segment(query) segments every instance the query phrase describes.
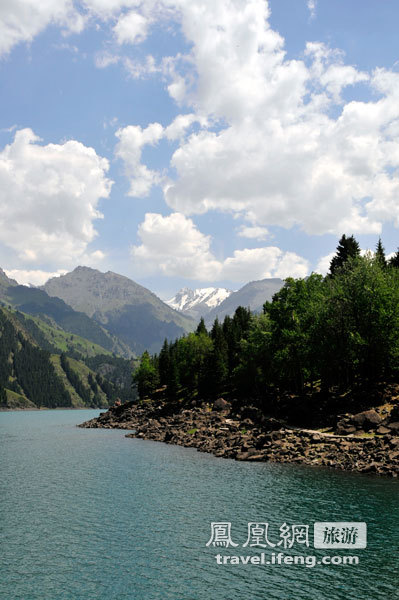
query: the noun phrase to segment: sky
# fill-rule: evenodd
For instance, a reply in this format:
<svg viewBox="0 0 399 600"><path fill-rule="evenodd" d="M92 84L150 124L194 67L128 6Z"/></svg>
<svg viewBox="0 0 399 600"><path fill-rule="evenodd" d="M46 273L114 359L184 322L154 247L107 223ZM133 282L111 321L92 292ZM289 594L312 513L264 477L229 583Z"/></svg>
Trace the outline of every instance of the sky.
<svg viewBox="0 0 399 600"><path fill-rule="evenodd" d="M395 0L179 0L1 0L0 11L0 266L19 282L41 285L50 277L84 265L125 275L167 299L182 287L220 286L238 290L246 282L271 277L303 277L314 271L325 273L342 233L355 235L363 250L374 249L380 236L388 255L399 247L399 44L397 34L399 3Z"/></svg>

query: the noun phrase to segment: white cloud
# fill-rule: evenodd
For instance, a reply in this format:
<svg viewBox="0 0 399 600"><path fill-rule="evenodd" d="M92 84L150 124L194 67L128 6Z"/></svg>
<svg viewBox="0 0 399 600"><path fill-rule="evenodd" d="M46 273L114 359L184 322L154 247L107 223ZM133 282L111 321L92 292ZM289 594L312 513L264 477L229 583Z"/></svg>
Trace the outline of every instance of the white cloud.
<svg viewBox="0 0 399 600"><path fill-rule="evenodd" d="M153 123L143 130L140 126L130 126L118 130L115 135L119 140L115 150L116 156L124 161L125 171L130 179L130 188L129 195L139 197L144 197L148 195L152 187L161 182L161 176L157 171L148 169L141 161L142 148L146 145L155 146L163 136L164 132L163 127L158 123Z"/></svg>
<svg viewBox="0 0 399 600"><path fill-rule="evenodd" d="M117 64L121 59L119 55L111 53L107 51L106 51L98 53L95 57L95 63L96 67L102 69L102 68L106 68L111 65Z"/></svg>
<svg viewBox="0 0 399 600"><path fill-rule="evenodd" d="M292 252L284 252L277 247L273 246L259 248L239 250L235 251L233 257L225 259L222 265L222 271L223 279L242 282L250 280L255 280L276 277L282 278L291 277L305 277L309 271L309 264L305 259Z"/></svg>
<svg viewBox="0 0 399 600"><path fill-rule="evenodd" d="M196 17L198 6L181 4L183 32L193 44L191 59L197 78L193 88L193 70L180 69L180 56L173 63L172 83L179 91L170 92L178 101L228 123L218 132L203 129L181 142L170 163L177 173L177 178L164 184L165 199L171 208L187 215L215 210L228 211L246 215L256 226L275 225L287 227L298 225L308 233L341 233L349 228L356 233L378 233L384 220L399 220L398 209L393 206L398 183L392 172L392 165L399 166L399 143L387 137L388 128L399 119L398 97L399 83L394 75L378 71L371 76L343 63L343 54L330 50L321 44L308 44L304 61L287 61L283 51L283 40L267 26L267 5L257 0L236 5L228 0L211 5L204 0L200 2L203 18L199 21ZM346 86L364 83L384 96L372 101L347 103L338 117L331 117L330 108L343 102L341 95Z"/></svg>
<svg viewBox="0 0 399 600"><path fill-rule="evenodd" d="M123 44L127 43L134 44L143 42L147 36L149 21L142 15L134 11L131 11L119 18L118 22L113 29L114 33L119 44Z"/></svg>
<svg viewBox="0 0 399 600"><path fill-rule="evenodd" d="M49 24L55 24L65 28L68 31L78 32L82 30L84 26L84 17L74 9L72 0L46 0L45 2L36 0L2 0L0 4L0 55L9 52L13 46L21 42L31 42L35 36L45 29Z"/></svg>
<svg viewBox="0 0 399 600"><path fill-rule="evenodd" d="M314 19L316 15L317 1L318 0L307 0L307 6L309 10L311 19Z"/></svg>
<svg viewBox="0 0 399 600"><path fill-rule="evenodd" d="M112 18L118 17L121 12L126 9L137 9L142 4L142 0L83 0L84 7L94 16L106 20ZM152 0L145 0L152 6L153 6Z"/></svg>
<svg viewBox="0 0 399 600"><path fill-rule="evenodd" d="M91 21L116 22L113 28L114 35L119 44L132 43L140 43L146 38L148 27L151 22L151 14L154 13L159 18L168 14L171 10L161 2L154 0L148 0L144 3L140 0L83 0L79 4L73 0L1 0L0 5L0 55L8 53L17 44L23 42L29 43L40 33L49 26L54 25L61 27L64 33L80 33Z"/></svg>
<svg viewBox="0 0 399 600"><path fill-rule="evenodd" d="M307 44L302 60L288 60L284 50L284 39L268 25L269 9L266 0L145 0L86 0L83 4L92 19L100 19L110 24L116 41L138 43L146 37L153 23L178 22L189 46L186 54L166 57L157 65L152 56L139 63L122 55L122 50L96 57L99 67L121 60L134 78L161 71L169 94L182 108L182 114L168 126L153 124L144 129L134 125L118 131L117 156L124 160L132 196L146 196L154 185L162 185L166 201L170 208L187 216L214 210L230 212L246 219L255 227L298 227L310 234L380 233L383 223L391 222L399 226L398 182L399 154L399 74L382 69L367 74L345 62L343 53L316 42ZM0 30L3 53L20 40L29 40L49 23L58 23L65 27L82 27L85 21L67 0L38 2L31 0L7 0L0 9ZM173 180L143 164L142 149L145 144L155 145L165 138L179 143L170 163ZM345 101L347 87L363 85L367 100ZM308 9L315 13L317 0L308 0ZM151 131L156 137L145 138Z"/></svg>
<svg viewBox="0 0 399 600"><path fill-rule="evenodd" d="M147 273L148 271L158 272L164 275L185 277L211 281L217 279L220 269L220 264L213 256L210 250L210 237L203 234L198 230L192 220L179 213L174 213L165 217L159 214L147 213L144 222L139 226L138 233L142 244L132 248L132 255L137 265Z"/></svg>
<svg viewBox="0 0 399 600"><path fill-rule="evenodd" d="M134 79L139 79L152 74L159 73L162 69L157 65L155 60L152 55L147 55L144 61L134 60L128 57L123 57L122 61L125 68L130 76Z"/></svg>
<svg viewBox="0 0 399 600"><path fill-rule="evenodd" d="M337 251L336 250L321 258L320 258L315 269L315 272L325 275L329 272L332 258L336 255ZM360 249L360 256L367 256L371 257L375 255L375 250L366 249L362 248L364 249ZM386 255L386 259L388 260L395 255L395 251Z"/></svg>
<svg viewBox="0 0 399 600"><path fill-rule="evenodd" d="M139 60L135 59L105 50L100 52L95 55L94 63L97 68L102 69L109 67L111 65L122 64L131 78L136 79L142 79L147 76L162 72L162 67L156 64L154 57L150 54L146 56L145 60Z"/></svg>
<svg viewBox="0 0 399 600"><path fill-rule="evenodd" d="M391 221L399 227L398 182L395 172L399 167L399 75L381 69L369 74L344 63L344 54L315 42L307 44L303 60L287 60L284 50L284 40L268 26L268 5L262 0L222 0L216 3L205 0L191 3L180 0L164 0L163 6L178 8L183 33L193 47L187 56L168 57L163 63L168 92L177 103L192 111L180 117L191 120L180 136L172 131L179 117L162 134L180 142L169 164L176 174L174 180L146 171L140 160L145 192L153 185L163 185L166 203L174 210L187 216L214 210L229 212L245 217L256 227L281 226L287 228L298 226L309 234L380 233L383 223ZM344 102L343 94L346 88L358 84L366 85L372 100ZM186 133L196 120L200 126L187 137ZM134 189L138 173L134 168L131 174ZM219 129L208 130L209 123L219 123Z"/></svg>
<svg viewBox="0 0 399 600"><path fill-rule="evenodd" d="M55 272L50 272L39 270L32 270L12 269L10 270L5 270L6 275L10 278L16 280L19 284L24 285L40 286L45 284L47 280L53 277L57 277L65 274L67 271L62 269Z"/></svg>
<svg viewBox="0 0 399 600"><path fill-rule="evenodd" d="M156 170L150 169L142 162L142 151L145 146L156 146L163 138L172 141L178 139L183 140L188 130L195 121L203 125L207 122L205 118L191 114L182 114L177 116L171 124L165 128L159 123L153 123L144 128L137 126L129 126L118 129L115 134L119 141L115 148L115 156L123 161L125 173L130 181L130 186L129 195L135 197L144 197L148 196L153 186L162 184L168 181L165 175Z"/></svg>
<svg viewBox="0 0 399 600"><path fill-rule="evenodd" d="M238 250L232 256L218 261L210 249L211 239L199 231L192 220L179 213L174 213L165 217L159 214L147 213L144 222L139 226L138 233L142 244L132 247L132 255L137 270L147 274L151 272L169 276L175 276L206 281L226 280L239 282L274 277L284 278L288 276L303 277L308 273L309 268L308 261L293 253L285 252L274 246L261 248Z"/></svg>
<svg viewBox="0 0 399 600"><path fill-rule="evenodd" d="M156 146L161 140L165 138L170 141L178 139L183 140L188 130L194 122L198 122L205 126L207 122L205 118L197 116L194 114L182 114L177 116L171 124L165 128L159 123L152 123L145 128L138 126L129 126L118 129L115 135L119 141L116 146L115 151L115 156L123 161L126 174L130 180L130 186L129 195L136 197L147 197L153 186L163 183L166 179L159 171L150 169L142 163L142 151L145 146Z"/></svg>
<svg viewBox="0 0 399 600"><path fill-rule="evenodd" d="M266 239L269 235L269 231L265 227L253 226L248 226L242 225L238 232L238 236L250 239L255 239L262 240Z"/></svg>
<svg viewBox="0 0 399 600"><path fill-rule="evenodd" d="M332 258L336 255L336 251L333 251L327 255L319 259L319 260L315 269L315 273L316 272L320 274L325 275L329 272Z"/></svg>
<svg viewBox="0 0 399 600"><path fill-rule="evenodd" d="M93 149L73 140L60 144L41 145L38 137L28 128L16 132L14 140L0 152L0 242L10 249L16 252L19 258L30 263L39 263L44 261L53 265L65 266L74 263L84 257L91 261L99 258L98 253L91 253L87 251L88 244L97 236L93 222L102 216L98 209L99 199L108 197L110 191L111 183L106 177L109 161L98 156Z"/></svg>
<svg viewBox="0 0 399 600"><path fill-rule="evenodd" d="M188 114L181 114L177 116L174 120L165 130L165 136L170 140L174 140L183 138L189 128L194 122L198 121L198 117L193 113ZM203 122L204 126L206 123L204 120Z"/></svg>

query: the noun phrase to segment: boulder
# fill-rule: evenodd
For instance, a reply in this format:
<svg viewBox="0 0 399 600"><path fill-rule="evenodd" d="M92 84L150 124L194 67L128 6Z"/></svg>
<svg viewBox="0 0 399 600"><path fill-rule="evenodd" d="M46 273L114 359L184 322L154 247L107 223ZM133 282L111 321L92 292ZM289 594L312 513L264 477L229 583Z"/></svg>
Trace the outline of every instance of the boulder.
<svg viewBox="0 0 399 600"><path fill-rule="evenodd" d="M341 422L339 422L336 431L337 435L348 435L352 434L356 431L356 427L353 425L345 424L341 424Z"/></svg>
<svg viewBox="0 0 399 600"><path fill-rule="evenodd" d="M368 410L356 414L356 415L352 416L351 421L358 427L363 429L367 431L371 429L376 429L381 423L383 419L381 417L375 410Z"/></svg>
<svg viewBox="0 0 399 600"><path fill-rule="evenodd" d="M214 403L213 405L213 409L220 412L230 410L231 406L229 402L222 398L218 398Z"/></svg>
<svg viewBox="0 0 399 600"><path fill-rule="evenodd" d="M391 431L390 429L382 425L377 428L376 433L380 435L386 435L391 433Z"/></svg>

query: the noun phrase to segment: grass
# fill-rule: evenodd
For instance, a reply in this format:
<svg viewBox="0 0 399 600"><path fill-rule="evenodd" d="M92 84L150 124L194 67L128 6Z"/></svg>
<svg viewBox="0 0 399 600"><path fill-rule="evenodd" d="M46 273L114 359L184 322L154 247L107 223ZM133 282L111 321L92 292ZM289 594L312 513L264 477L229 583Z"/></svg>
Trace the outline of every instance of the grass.
<svg viewBox="0 0 399 600"><path fill-rule="evenodd" d="M6 389L7 401L7 408L38 408L34 403L24 396L11 390Z"/></svg>
<svg viewBox="0 0 399 600"><path fill-rule="evenodd" d="M90 357L99 355L107 355L112 356L112 352L95 343L88 340L78 335L67 332L58 327L50 325L39 318L26 315L28 319L31 318L40 329L50 344L62 352L76 352L82 355L82 357Z"/></svg>
<svg viewBox="0 0 399 600"><path fill-rule="evenodd" d="M85 404L68 379L66 374L61 366L60 356L52 354L51 356L51 360L57 374L61 379L65 388L71 396L72 405L77 408L85 407ZM69 357L67 359L72 370L78 374L84 386L91 391L91 397L94 398L94 392L92 392L88 381L89 374L91 374L95 380L95 373L83 363ZM108 406L108 402L106 396L98 385L98 394L102 400L104 406Z"/></svg>
<svg viewBox="0 0 399 600"><path fill-rule="evenodd" d="M50 359L53 365L57 375L60 377L65 388L69 394L71 398L71 402L73 407L79 408L83 407L84 403L71 384L68 379L64 371L61 366L60 361L60 355L51 355Z"/></svg>

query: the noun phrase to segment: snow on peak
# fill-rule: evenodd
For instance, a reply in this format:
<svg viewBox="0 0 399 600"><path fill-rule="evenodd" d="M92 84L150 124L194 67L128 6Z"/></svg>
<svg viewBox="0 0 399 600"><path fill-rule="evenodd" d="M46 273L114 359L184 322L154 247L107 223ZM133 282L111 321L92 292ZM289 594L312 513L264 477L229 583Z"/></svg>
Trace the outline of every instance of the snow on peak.
<svg viewBox="0 0 399 600"><path fill-rule="evenodd" d="M206 306L209 310L217 306L227 298L233 291L223 288L219 288L209 287L207 288L199 288L197 289L183 288L171 299L165 302L171 307L182 312L192 311L201 305L202 310Z"/></svg>

